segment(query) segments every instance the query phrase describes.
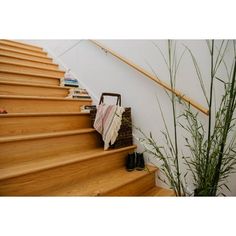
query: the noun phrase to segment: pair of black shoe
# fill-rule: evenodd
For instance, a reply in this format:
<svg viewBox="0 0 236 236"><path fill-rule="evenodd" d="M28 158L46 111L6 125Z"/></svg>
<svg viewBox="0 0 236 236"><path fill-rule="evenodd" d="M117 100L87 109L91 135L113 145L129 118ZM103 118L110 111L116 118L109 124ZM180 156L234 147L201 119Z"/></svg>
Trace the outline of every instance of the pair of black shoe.
<svg viewBox="0 0 236 236"><path fill-rule="evenodd" d="M126 161L126 167L127 171L139 170L139 171L144 170L145 166L145 162L144 160L143 153L137 153L135 152L131 154L128 154Z"/></svg>

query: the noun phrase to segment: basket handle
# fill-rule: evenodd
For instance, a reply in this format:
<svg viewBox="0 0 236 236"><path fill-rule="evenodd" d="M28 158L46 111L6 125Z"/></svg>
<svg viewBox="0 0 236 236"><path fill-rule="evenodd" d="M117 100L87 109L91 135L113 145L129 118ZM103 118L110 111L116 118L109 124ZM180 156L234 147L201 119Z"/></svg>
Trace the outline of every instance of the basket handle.
<svg viewBox="0 0 236 236"><path fill-rule="evenodd" d="M104 102L104 96L110 96L117 97L117 100L116 105L122 106L121 105L121 95L116 93L102 93L100 100L99 105Z"/></svg>

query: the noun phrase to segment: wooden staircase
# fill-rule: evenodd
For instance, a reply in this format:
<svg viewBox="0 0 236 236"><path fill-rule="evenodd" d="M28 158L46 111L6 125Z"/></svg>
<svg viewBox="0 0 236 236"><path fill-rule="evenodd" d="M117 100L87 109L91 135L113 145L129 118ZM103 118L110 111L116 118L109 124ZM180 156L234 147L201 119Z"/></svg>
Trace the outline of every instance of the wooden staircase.
<svg viewBox="0 0 236 236"><path fill-rule="evenodd" d="M13 41L5 40L0 40L0 108L7 110L8 114L0 114L0 196L7 196L173 196L173 192L155 186L155 176L156 168L149 166L149 171L139 171L127 172L124 167L125 158L129 152L133 152L136 147L132 146L104 151L101 137L91 126L89 114L80 112L80 106L93 103L90 99L75 100L66 98L68 94L68 88L60 87L59 83L64 74L42 48Z"/></svg>

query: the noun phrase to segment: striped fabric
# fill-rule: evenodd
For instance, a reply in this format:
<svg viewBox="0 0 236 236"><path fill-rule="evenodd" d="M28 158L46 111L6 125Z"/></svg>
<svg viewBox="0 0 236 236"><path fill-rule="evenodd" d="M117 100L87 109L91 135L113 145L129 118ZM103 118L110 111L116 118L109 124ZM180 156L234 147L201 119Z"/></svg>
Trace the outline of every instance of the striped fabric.
<svg viewBox="0 0 236 236"><path fill-rule="evenodd" d="M104 150L106 150L109 148L109 144L114 144L118 135L118 131L119 131L121 125L122 115L125 110L124 108L116 105L110 105L102 104L98 106L97 112L94 124L94 128L102 135L104 143Z"/></svg>

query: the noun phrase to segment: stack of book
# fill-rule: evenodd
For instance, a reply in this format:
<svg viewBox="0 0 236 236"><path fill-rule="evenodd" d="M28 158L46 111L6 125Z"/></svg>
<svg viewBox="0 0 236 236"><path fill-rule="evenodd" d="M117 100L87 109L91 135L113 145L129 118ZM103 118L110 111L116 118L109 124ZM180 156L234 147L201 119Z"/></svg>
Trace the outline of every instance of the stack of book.
<svg viewBox="0 0 236 236"><path fill-rule="evenodd" d="M60 80L60 85L62 86L69 87L73 87L78 88L79 86L78 80L77 79L69 78L65 78L67 77L63 78Z"/></svg>
<svg viewBox="0 0 236 236"><path fill-rule="evenodd" d="M61 86L70 87L79 87L79 85L78 80L73 77L70 71L70 68L65 74L64 78L61 79Z"/></svg>
<svg viewBox="0 0 236 236"><path fill-rule="evenodd" d="M81 112L86 113L90 113L91 110L96 109L96 105L84 105L79 108L81 108Z"/></svg>
<svg viewBox="0 0 236 236"><path fill-rule="evenodd" d="M79 99L91 99L91 98L86 90L87 89L77 88L71 88L69 93L68 98Z"/></svg>

